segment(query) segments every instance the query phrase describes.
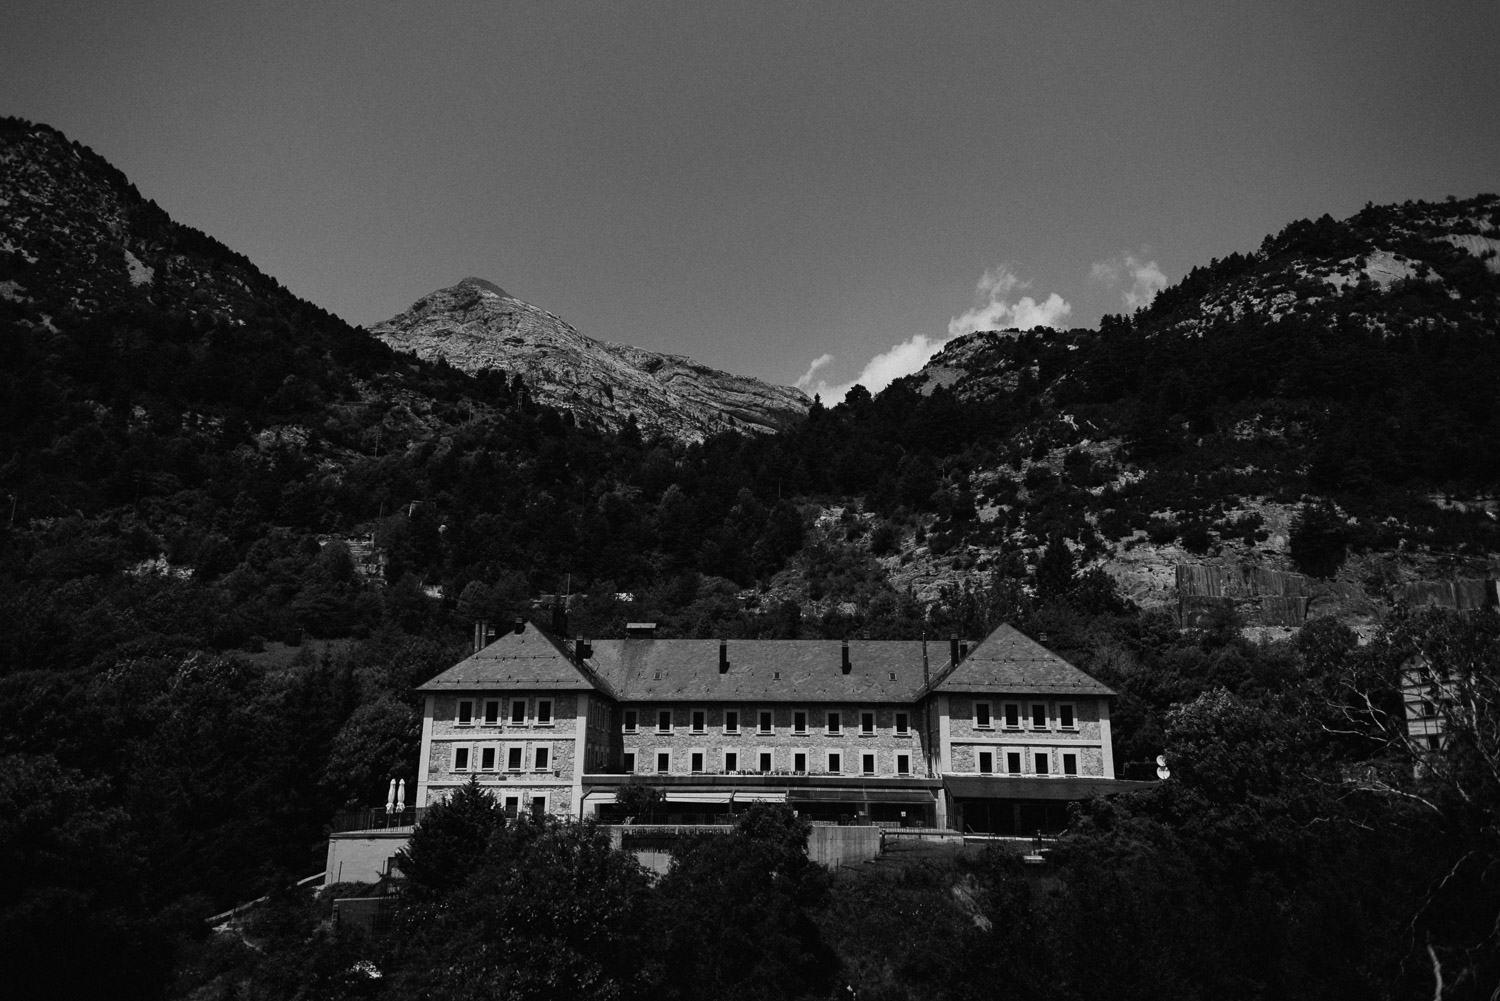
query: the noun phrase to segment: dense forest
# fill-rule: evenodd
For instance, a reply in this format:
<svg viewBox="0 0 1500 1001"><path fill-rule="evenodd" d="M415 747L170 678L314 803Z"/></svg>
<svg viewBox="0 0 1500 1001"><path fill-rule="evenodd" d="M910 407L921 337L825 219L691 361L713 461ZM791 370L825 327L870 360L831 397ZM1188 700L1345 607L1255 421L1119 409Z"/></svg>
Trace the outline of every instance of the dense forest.
<svg viewBox="0 0 1500 1001"><path fill-rule="evenodd" d="M517 996L825 997L843 977L874 997L993 997L997 980L1022 997L1428 995L1488 997L1497 980L1495 615L1396 614L1367 646L1333 620L1314 620L1289 642L1250 643L1230 609L1195 628L1123 600L1099 561L1142 536L1206 554L1265 532L1235 499L1262 496L1301 506L1290 555L1305 572L1328 576L1353 552L1436 553L1487 560L1500 550L1500 527L1481 510L1434 506L1427 495L1493 496L1500 463L1500 280L1483 260L1434 235L1435 221L1463 215L1485 239L1497 235L1497 199L1371 208L1351 219L1295 222L1256 250L1197 269L1134 316L1108 317L1098 330L975 335L964 379L933 390L913 376L873 396L859 388L782 435L689 442L597 430L531 400L519 373L465 373L405 356L291 294L213 238L173 222L106 162L46 127L6 118L6 247L0 253L0 816L0 954L28 997L40 991L210 997L490 996L502 977ZM316 871L334 812L379 801L387 779L414 766L419 729L413 687L462 656L472 621L538 613L537 595L570 591L569 631L604 637L641 618L676 636L977 636L1010 621L1116 689L1116 760L1141 764L1166 749L1176 777L1152 794L1084 805L1044 881L986 854L913 870L886 884L823 876L796 862L797 826L777 818L685 854L671 877L651 886L582 827L506 825L485 802L469 802L460 868L434 866L400 937L371 943L331 932L289 884ZM1443 752L1452 766L1413 774L1412 751L1392 728L1397 669L1417 653L1472 685L1474 712ZM1369 253L1375 240L1421 265L1409 278L1330 293L1318 270ZM920 549L973 573L932 601L892 584L886 563ZM275 890L246 943L205 933L203 917ZM494 911L495 902L539 885L541 913ZM736 884L754 905L726 911L713 886ZM388 974L351 976L358 961Z"/></svg>

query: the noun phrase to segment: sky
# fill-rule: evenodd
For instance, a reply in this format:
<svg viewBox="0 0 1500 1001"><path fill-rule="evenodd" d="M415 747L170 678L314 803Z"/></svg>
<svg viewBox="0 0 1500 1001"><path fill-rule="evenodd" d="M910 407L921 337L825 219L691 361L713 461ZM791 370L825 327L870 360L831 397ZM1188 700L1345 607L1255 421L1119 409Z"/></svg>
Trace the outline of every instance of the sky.
<svg viewBox="0 0 1500 1001"><path fill-rule="evenodd" d="M212 234L298 294L360 325L388 319L428 292L475 274L561 317L587 335L667 352L837 399L857 379L873 390L918 367L951 337L975 328L1095 326L1103 313L1129 311L1210 258L1248 250L1295 218L1351 215L1366 204L1500 191L1500 2L1193 3L830 3L184 3L11 0L0 33L0 112L50 124L109 159L177 220Z"/></svg>

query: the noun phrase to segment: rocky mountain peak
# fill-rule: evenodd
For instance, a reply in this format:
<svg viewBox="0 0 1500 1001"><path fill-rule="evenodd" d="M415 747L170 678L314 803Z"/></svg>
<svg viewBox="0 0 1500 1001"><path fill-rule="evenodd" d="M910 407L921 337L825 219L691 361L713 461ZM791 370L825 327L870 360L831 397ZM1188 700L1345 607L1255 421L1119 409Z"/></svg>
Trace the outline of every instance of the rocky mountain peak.
<svg viewBox="0 0 1500 1001"><path fill-rule="evenodd" d="M473 276L468 276L458 283L461 286L472 286L504 298L512 298L505 290L496 284L485 279Z"/></svg>
<svg viewBox="0 0 1500 1001"><path fill-rule="evenodd" d="M546 405L571 411L580 422L614 430L624 427L632 416L644 434L661 433L684 440L697 440L724 431L776 432L800 419L809 410L809 400L797 390L721 372L684 357L601 341L584 335L556 315L512 296L492 281L471 277L420 298L406 311L370 329L375 336L393 348L427 359L441 358L462 371L500 370L521 376L534 398Z"/></svg>

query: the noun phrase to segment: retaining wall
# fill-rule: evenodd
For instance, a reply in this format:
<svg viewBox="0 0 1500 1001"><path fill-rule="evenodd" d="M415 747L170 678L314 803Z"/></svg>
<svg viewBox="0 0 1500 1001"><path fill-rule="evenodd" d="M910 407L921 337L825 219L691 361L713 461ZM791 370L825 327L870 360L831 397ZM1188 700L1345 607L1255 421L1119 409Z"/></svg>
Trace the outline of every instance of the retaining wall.
<svg viewBox="0 0 1500 1001"><path fill-rule="evenodd" d="M370 831L334 833L328 839L327 864L324 879L325 886L340 882L375 883L386 874L391 858L407 844L411 834L410 829L396 831Z"/></svg>

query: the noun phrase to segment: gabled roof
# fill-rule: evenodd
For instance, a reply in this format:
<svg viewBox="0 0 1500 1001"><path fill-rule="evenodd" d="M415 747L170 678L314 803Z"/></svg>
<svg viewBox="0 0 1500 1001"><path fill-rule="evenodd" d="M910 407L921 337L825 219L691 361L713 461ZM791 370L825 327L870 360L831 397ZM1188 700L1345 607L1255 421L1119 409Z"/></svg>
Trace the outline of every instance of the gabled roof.
<svg viewBox="0 0 1500 1001"><path fill-rule="evenodd" d="M971 692L1000 694L1077 695L1112 696L1114 692L1008 624L1003 624L993 632L953 668L938 678L931 690L937 692Z"/></svg>
<svg viewBox="0 0 1500 1001"><path fill-rule="evenodd" d="M842 673L842 645L840 640L727 640L728 672L719 673L720 640L705 640L633 638L620 640L594 640L590 664L622 700L642 701L875 702L914 702L925 687L922 641L849 640L851 672ZM946 665L947 645L935 644L930 647L933 673Z"/></svg>
<svg viewBox="0 0 1500 1001"><path fill-rule="evenodd" d="M955 666L948 664L948 643L927 644L928 670L924 670L924 645L921 641L849 640L850 673L842 672L843 644L838 640L728 640L725 646L730 669L719 672L720 640L634 638L592 641L591 656L581 663L572 656L568 644L529 623L523 633L510 632L416 689L421 692L533 690L597 690L621 701L694 702L828 702L913 703L930 692L970 692L1048 695L1114 695L1112 691L1008 625L1002 625Z"/></svg>
<svg viewBox="0 0 1500 1001"><path fill-rule="evenodd" d="M542 689L563 690L610 690L575 663L563 643L529 623L523 632L508 631L484 648L417 688L418 692L449 692L453 691Z"/></svg>

